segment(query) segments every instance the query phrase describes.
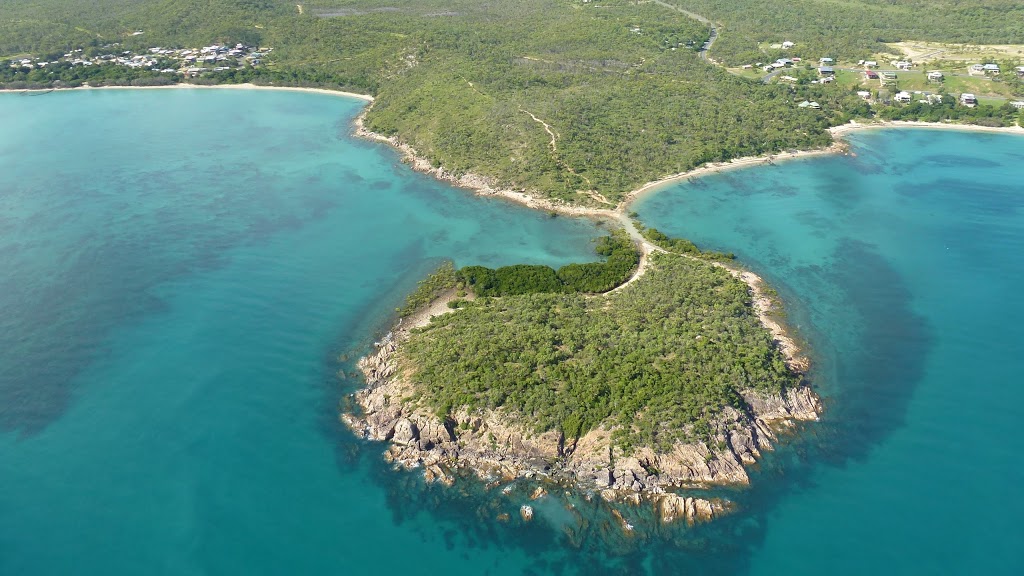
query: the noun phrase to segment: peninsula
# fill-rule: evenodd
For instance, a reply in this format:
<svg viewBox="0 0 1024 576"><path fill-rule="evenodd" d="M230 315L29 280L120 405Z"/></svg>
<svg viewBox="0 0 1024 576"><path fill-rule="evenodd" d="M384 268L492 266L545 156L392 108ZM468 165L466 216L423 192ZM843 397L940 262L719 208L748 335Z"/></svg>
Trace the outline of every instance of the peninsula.
<svg viewBox="0 0 1024 576"><path fill-rule="evenodd" d="M754 163L843 150L837 138L846 130L887 122L959 123L1016 131L1024 111L1024 63L1018 46L1021 7L1001 0L910 0L893 4L855 0L824 10L819 1L687 0L534 0L482 3L472 0L352 0L294 4L269 0L156 2L39 0L8 5L0 29L0 89L16 90L127 86L232 85L323 89L360 94L371 103L356 122L357 133L397 146L415 168L481 193L494 194L549 212L609 220L616 230L596 245L602 260L553 269L541 266L445 268L423 283L388 339L360 363L368 386L354 396L359 409L342 418L365 438L388 441L387 456L401 467L423 467L427 477L448 482L462 469L489 480L530 476L598 492L607 499L655 499L662 519L704 520L729 507L725 501L679 495L677 489L748 483L747 470L793 422L816 419L822 407L803 376L808 362L773 314L769 292L755 275L737 268L728 255L707 253L634 222L626 215L630 201L668 181Z"/></svg>
<svg viewBox="0 0 1024 576"><path fill-rule="evenodd" d="M389 442L384 457L403 468L423 468L426 479L450 483L463 470L489 481L535 478L580 490L597 492L608 501L653 500L663 519L708 520L729 507L726 501L677 495L678 489L747 484L745 467L771 448L779 430L818 417L821 405L802 377L808 362L770 314L773 306L757 276L734 269L727 255L701 252L690 244L647 229L638 243L621 229L597 244L607 262L569 265L558 270L540 266L443 268L420 285L398 325L372 354L358 362L368 386L354 395L358 410L341 415L346 424L365 438Z"/></svg>

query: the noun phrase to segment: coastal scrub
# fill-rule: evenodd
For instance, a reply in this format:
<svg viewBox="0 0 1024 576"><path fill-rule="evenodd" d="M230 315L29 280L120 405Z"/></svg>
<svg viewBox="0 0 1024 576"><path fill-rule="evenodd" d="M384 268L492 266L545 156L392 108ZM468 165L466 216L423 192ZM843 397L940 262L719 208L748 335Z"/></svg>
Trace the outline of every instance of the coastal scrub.
<svg viewBox="0 0 1024 576"><path fill-rule="evenodd" d="M492 411L499 410L538 433L558 431L568 438L577 438L598 426L612 431L617 445L628 450L642 445L667 450L676 442L709 441L723 407L745 408L742 393L749 390L775 395L798 382L754 312L747 285L719 267L677 254L655 254L652 269L643 279L614 294L588 298L579 294L542 293L478 300L467 304L458 313L436 317L428 327L414 331L399 350L400 368L413 385L418 400L443 419L458 409Z"/></svg>

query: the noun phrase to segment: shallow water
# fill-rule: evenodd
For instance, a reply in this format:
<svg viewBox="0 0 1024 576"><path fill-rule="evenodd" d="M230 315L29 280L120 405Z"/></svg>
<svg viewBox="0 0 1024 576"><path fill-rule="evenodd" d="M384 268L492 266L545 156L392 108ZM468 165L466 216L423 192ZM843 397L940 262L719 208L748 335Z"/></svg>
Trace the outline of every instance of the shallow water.
<svg viewBox="0 0 1024 576"><path fill-rule="evenodd" d="M794 488L768 486L749 495L762 523L748 564L752 574L829 572L839 574L890 573L1013 573L1020 569L1023 503L1011 494L1024 478L1024 467L1016 459L1024 445L1017 430L1024 394L1021 351L1024 323L1019 292L1024 272L1024 140L1018 136L902 129L856 133L849 138L856 156L809 159L715 175L650 196L635 206L645 223L710 248L734 251L743 263L763 274L790 304L788 319L807 339L817 363L814 378L827 400L826 422L798 449L810 463L786 468L785 478Z"/></svg>
<svg viewBox="0 0 1024 576"><path fill-rule="evenodd" d="M1022 278L1024 138L910 131L855 134L856 158L821 158L722 174L660 192L637 206L646 223L734 253L778 287L816 358L815 379L828 403L827 422L810 428L763 463L751 491L729 494L741 508L730 518L697 529L674 528L627 538L594 506L576 497L577 513L568 513L552 494L528 526L516 519L527 490L518 484L508 497L473 484L425 486L417 473L395 473L379 459L380 447L357 441L337 423L338 404L358 382L338 377L387 325L390 312L423 274L445 257L459 264L562 263L591 258L589 239L601 233L594 224L532 212L497 200L479 199L409 171L390 149L348 138L360 101L312 94L208 90L74 92L32 97L0 93L0 452L0 574L379 573L444 571L450 574L638 573L1010 572L1017 560L1019 502L1011 493L1024 477L1013 457L1022 443L1013 433L1021 395L1015 351L1022 339L1015 287Z"/></svg>

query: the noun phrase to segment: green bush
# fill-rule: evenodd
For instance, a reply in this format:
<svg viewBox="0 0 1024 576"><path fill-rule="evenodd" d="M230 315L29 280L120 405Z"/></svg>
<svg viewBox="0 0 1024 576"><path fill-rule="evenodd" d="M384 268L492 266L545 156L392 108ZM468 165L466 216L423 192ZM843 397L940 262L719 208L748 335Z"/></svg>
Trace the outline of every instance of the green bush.
<svg viewBox="0 0 1024 576"><path fill-rule="evenodd" d="M467 266L459 271L460 278L470 287L477 296L509 296L539 293L597 293L606 292L625 282L632 274L639 263L639 255L628 235L623 231L618 231L598 239L595 248L597 254L607 258L604 262L569 264L557 270L544 265L515 265L492 269L480 266Z"/></svg>

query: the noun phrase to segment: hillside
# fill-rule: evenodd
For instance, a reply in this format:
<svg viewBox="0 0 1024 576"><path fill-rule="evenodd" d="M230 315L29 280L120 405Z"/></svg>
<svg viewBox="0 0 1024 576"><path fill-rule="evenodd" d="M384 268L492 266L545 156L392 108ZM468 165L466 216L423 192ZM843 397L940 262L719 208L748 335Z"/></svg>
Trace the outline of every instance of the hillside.
<svg viewBox="0 0 1024 576"><path fill-rule="evenodd" d="M518 189L570 203L610 208L643 183L711 162L794 149L818 148L832 143L826 128L872 112L849 88L823 84L769 85L735 76L698 56L711 29L664 2L553 0L483 3L472 0L317 0L298 4L281 0L0 0L0 56L56 56L82 46L86 55L131 50L144 53L150 47L200 47L215 42L273 48L261 66L206 72L191 81L328 87L375 95L376 100L364 120L367 128L411 145L420 155L457 176L468 172L488 177L494 186ZM934 37L953 40L982 30L987 41L1013 37L1023 20L1003 17L1020 9L999 0L987 0L948 12L924 10L919 2L768 2L679 0L679 5L724 22L710 55L731 60L753 56L760 40L792 35L802 52L818 54L841 48L852 53L872 50L880 40L898 40L912 33L916 39L926 39L934 19ZM112 70L107 65L60 71L64 86L131 83L153 85L181 81L174 72ZM11 87L47 87L56 70L3 68L0 81ZM913 14L926 13L911 29L898 28ZM818 102L821 110L797 107L803 100ZM1012 110L993 121L1007 123Z"/></svg>

